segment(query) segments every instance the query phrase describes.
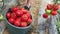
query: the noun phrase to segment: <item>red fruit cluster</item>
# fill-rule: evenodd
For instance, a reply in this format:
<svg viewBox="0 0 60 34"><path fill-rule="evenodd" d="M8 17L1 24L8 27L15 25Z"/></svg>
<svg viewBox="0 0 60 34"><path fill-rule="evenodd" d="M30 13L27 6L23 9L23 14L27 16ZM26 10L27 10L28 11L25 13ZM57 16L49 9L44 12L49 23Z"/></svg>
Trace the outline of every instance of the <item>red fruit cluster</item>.
<svg viewBox="0 0 60 34"><path fill-rule="evenodd" d="M59 5L57 4L52 4L54 5L51 4L46 5L51 7L49 8L48 6L47 9L48 7L51 11L51 15L55 16L57 13L58 8L59 10Z"/></svg>
<svg viewBox="0 0 60 34"><path fill-rule="evenodd" d="M59 9L59 5L57 4L48 4L46 8L47 9L51 10L56 11Z"/></svg>
<svg viewBox="0 0 60 34"><path fill-rule="evenodd" d="M9 10L6 14L6 17L9 22L10 23L16 26L21 27L27 27L30 23L31 25L32 21L30 13L28 12L29 11L23 8L18 8L18 6L15 6L11 8L10 13Z"/></svg>
<svg viewBox="0 0 60 34"><path fill-rule="evenodd" d="M58 8L59 10L59 5L57 4L48 4L45 10L46 11L47 10L51 10L51 15L55 16L57 13ZM48 18L48 14L43 14L44 19L45 18Z"/></svg>

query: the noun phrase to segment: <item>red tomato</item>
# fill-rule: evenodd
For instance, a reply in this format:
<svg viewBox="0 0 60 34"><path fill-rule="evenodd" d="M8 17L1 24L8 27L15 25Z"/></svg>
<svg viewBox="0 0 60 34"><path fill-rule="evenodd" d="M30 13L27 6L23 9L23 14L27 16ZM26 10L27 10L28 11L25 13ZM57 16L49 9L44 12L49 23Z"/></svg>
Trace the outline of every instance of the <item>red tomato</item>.
<svg viewBox="0 0 60 34"><path fill-rule="evenodd" d="M17 17L15 13L11 13L11 18L16 18Z"/></svg>
<svg viewBox="0 0 60 34"><path fill-rule="evenodd" d="M21 18L17 18L15 19L21 22Z"/></svg>
<svg viewBox="0 0 60 34"><path fill-rule="evenodd" d="M20 26L22 27L26 27L28 25L27 22L21 22Z"/></svg>
<svg viewBox="0 0 60 34"><path fill-rule="evenodd" d="M48 14L43 14L43 18L48 18Z"/></svg>
<svg viewBox="0 0 60 34"><path fill-rule="evenodd" d="M24 9L21 11L25 14L29 11Z"/></svg>
<svg viewBox="0 0 60 34"><path fill-rule="evenodd" d="M9 18L8 20L12 25L14 23L15 19L13 18Z"/></svg>
<svg viewBox="0 0 60 34"><path fill-rule="evenodd" d="M19 8L16 6L15 6L11 8L11 11L14 12L18 10Z"/></svg>
<svg viewBox="0 0 60 34"><path fill-rule="evenodd" d="M30 17L27 22L28 22L28 24L32 23L32 19Z"/></svg>
<svg viewBox="0 0 60 34"><path fill-rule="evenodd" d="M10 18L11 17L11 13L9 12L7 12L6 15L7 18Z"/></svg>
<svg viewBox="0 0 60 34"><path fill-rule="evenodd" d="M59 5L57 4L55 5L53 10L56 11L59 9Z"/></svg>
<svg viewBox="0 0 60 34"><path fill-rule="evenodd" d="M22 16L23 14L24 13L20 10L18 10L15 12L17 16Z"/></svg>
<svg viewBox="0 0 60 34"><path fill-rule="evenodd" d="M49 4L46 6L48 7L46 8L51 10L53 7L53 5Z"/></svg>
<svg viewBox="0 0 60 34"><path fill-rule="evenodd" d="M19 20L15 20L14 23L15 26L20 26L20 21Z"/></svg>
<svg viewBox="0 0 60 34"><path fill-rule="evenodd" d="M30 13L29 12L25 14L28 15L26 16L30 17Z"/></svg>
<svg viewBox="0 0 60 34"><path fill-rule="evenodd" d="M57 13L56 11L51 11L51 15L55 16Z"/></svg>
<svg viewBox="0 0 60 34"><path fill-rule="evenodd" d="M23 21L27 21L28 20L28 16L25 14L21 16L21 20Z"/></svg>
<svg viewBox="0 0 60 34"><path fill-rule="evenodd" d="M21 11L25 14L29 11L23 8L20 8Z"/></svg>

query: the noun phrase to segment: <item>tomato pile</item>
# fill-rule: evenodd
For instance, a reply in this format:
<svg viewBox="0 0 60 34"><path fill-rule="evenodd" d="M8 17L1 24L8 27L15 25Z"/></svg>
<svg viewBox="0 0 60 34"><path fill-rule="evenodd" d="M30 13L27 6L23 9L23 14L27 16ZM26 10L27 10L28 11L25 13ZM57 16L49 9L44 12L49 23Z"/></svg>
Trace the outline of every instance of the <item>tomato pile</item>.
<svg viewBox="0 0 60 34"><path fill-rule="evenodd" d="M32 23L32 18L28 10L27 10L23 8L18 8L18 6L15 6L11 8L7 11L6 15L6 19L7 17L8 22L15 26L20 27L26 27L30 24Z"/></svg>
<svg viewBox="0 0 60 34"><path fill-rule="evenodd" d="M44 15L43 13L43 18L48 18L48 14L49 15L55 16L56 15L59 8L59 5L57 4L48 4L46 7Z"/></svg>

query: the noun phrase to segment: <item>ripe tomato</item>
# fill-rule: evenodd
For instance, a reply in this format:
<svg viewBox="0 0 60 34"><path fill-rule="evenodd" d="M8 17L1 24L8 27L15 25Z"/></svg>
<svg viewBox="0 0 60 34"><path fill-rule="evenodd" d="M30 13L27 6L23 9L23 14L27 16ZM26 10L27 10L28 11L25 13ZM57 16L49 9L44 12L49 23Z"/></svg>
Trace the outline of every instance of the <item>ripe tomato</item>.
<svg viewBox="0 0 60 34"><path fill-rule="evenodd" d="M27 22L21 22L20 26L22 27L26 27L28 25Z"/></svg>
<svg viewBox="0 0 60 34"><path fill-rule="evenodd" d="M7 12L6 15L7 18L10 18L11 17L11 13L9 12Z"/></svg>
<svg viewBox="0 0 60 34"><path fill-rule="evenodd" d="M11 8L11 11L14 12L18 10L19 9L18 6L15 6Z"/></svg>
<svg viewBox="0 0 60 34"><path fill-rule="evenodd" d="M28 20L28 16L25 14L21 16L21 20L23 21L27 21Z"/></svg>
<svg viewBox="0 0 60 34"><path fill-rule="evenodd" d="M15 26L20 26L20 21L19 20L15 20L14 23Z"/></svg>
<svg viewBox="0 0 60 34"><path fill-rule="evenodd" d="M24 9L22 11L25 15L28 11L29 10Z"/></svg>
<svg viewBox="0 0 60 34"><path fill-rule="evenodd" d="M51 11L51 15L55 16L57 13L56 11Z"/></svg>
<svg viewBox="0 0 60 34"><path fill-rule="evenodd" d="M9 18L8 20L12 25L14 23L15 19L13 18Z"/></svg>
<svg viewBox="0 0 60 34"><path fill-rule="evenodd" d="M49 4L47 5L47 9L51 10L53 7L53 5Z"/></svg>
<svg viewBox="0 0 60 34"><path fill-rule="evenodd" d="M21 18L16 18L16 20L21 22Z"/></svg>
<svg viewBox="0 0 60 34"><path fill-rule="evenodd" d="M43 14L43 18L48 18L48 14Z"/></svg>
<svg viewBox="0 0 60 34"><path fill-rule="evenodd" d="M11 18L16 18L17 17L15 13L11 13Z"/></svg>
<svg viewBox="0 0 60 34"><path fill-rule="evenodd" d="M55 5L53 10L56 11L59 9L59 5L57 4Z"/></svg>
<svg viewBox="0 0 60 34"><path fill-rule="evenodd" d="M30 17L27 22L28 22L28 24L32 23L32 19Z"/></svg>
<svg viewBox="0 0 60 34"><path fill-rule="evenodd" d="M26 14L30 19L30 13L28 13L30 12L26 13Z"/></svg>
<svg viewBox="0 0 60 34"><path fill-rule="evenodd" d="M23 14L24 13L20 10L18 10L15 12L17 16L22 16Z"/></svg>

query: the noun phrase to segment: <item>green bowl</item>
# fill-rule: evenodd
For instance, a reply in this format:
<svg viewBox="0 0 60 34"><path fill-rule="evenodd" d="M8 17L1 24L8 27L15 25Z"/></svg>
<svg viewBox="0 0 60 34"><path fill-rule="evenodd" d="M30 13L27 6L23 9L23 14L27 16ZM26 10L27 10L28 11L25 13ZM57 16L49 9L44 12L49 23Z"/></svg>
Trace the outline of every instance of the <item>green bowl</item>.
<svg viewBox="0 0 60 34"><path fill-rule="evenodd" d="M5 11L4 9L3 16L4 14L4 19L7 27L7 31L8 30L10 34L26 34L34 22L33 16L32 18L32 22L29 26L25 27L17 27L13 25L8 22L6 17L6 13L8 10L7 8Z"/></svg>

